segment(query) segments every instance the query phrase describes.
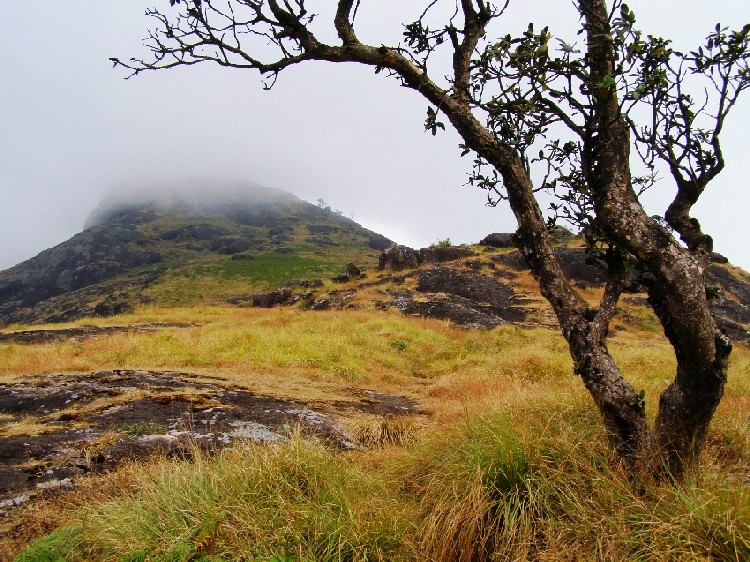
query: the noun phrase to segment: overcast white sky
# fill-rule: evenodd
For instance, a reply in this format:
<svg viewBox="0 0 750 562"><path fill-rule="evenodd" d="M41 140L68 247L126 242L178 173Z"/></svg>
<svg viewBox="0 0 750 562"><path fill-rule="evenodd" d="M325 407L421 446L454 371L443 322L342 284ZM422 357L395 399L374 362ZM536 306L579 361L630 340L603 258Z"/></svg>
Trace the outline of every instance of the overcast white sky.
<svg viewBox="0 0 750 562"><path fill-rule="evenodd" d="M245 179L288 190L311 202L321 198L365 226L416 248L447 237L456 243L475 242L490 232L515 230L515 222L507 208L486 208L483 192L464 186L471 160L459 158L458 137L450 132L433 137L422 130L427 104L414 93L398 87L395 82L368 69L342 65L303 65L284 73L272 92L264 92L257 74L203 65L144 75L125 81L120 70L113 70L108 58L142 55L141 41L150 23L143 13L146 6L168 7L168 0L38 0L32 1L0 0L0 261L2 270L74 235L108 189L201 179L209 190L213 181ZM697 217L714 237L716 249L746 269L750 269L748 236L750 158L746 141L750 122L750 98L734 112L723 138L728 164L696 211ZM633 0L629 3L646 32L672 37L680 48L693 47L719 21L737 28L750 21L750 2L731 0ZM524 30L529 21L551 26L553 35L575 39L575 33L565 33L577 20L572 6L565 0L515 0L501 30ZM364 0L357 22L363 39L377 44L393 42L401 30L392 13L422 4L392 0ZM671 190L667 182L661 196L655 192L649 199L649 213L660 213Z"/></svg>

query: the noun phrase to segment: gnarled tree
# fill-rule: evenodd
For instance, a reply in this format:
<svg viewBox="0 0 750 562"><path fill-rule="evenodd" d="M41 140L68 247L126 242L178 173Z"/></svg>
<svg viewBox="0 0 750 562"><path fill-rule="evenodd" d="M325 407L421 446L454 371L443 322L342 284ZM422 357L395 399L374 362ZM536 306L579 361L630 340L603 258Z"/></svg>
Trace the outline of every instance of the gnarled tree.
<svg viewBox="0 0 750 562"><path fill-rule="evenodd" d="M332 26L338 39L332 44L320 40L305 0L170 0L171 7L147 12L158 22L146 42L152 55L148 59L112 60L135 73L207 62L229 67L259 71L269 89L283 69L312 60L367 65L394 78L429 101L426 128L435 134L446 118L463 139L462 150L475 156L471 182L487 190L491 203L507 199L519 224L514 240L558 318L576 368L601 414L616 452L633 469L680 477L695 468L712 417L723 394L731 345L710 314L704 282L713 242L689 213L709 183L725 167L719 138L726 116L750 82L750 24L735 32L719 26L695 52L674 51L669 41L637 32L633 13L619 0L609 8L603 0L576 0L584 40L581 45L552 42L548 27L536 32L532 26L517 36L492 37L487 30L506 10L483 0L428 0L416 22L393 22L403 26L403 41L397 45L370 45L359 41L355 23L360 0L331 1ZM677 375L661 396L654 425L647 422L643 398L622 375L606 346L608 328L623 288L635 278L646 287L650 301L676 354ZM606 266L608 279L599 307L590 306L564 276L552 250L547 227L558 216L582 228L592 254ZM638 198L654 181L653 168L659 160L667 166L677 193L662 219L649 217ZM453 61L450 77L437 79L430 74L431 62L448 50ZM537 195L544 189L557 197L546 220ZM637 177L631 170L631 148L636 147L646 172ZM435 10L448 2L454 16L434 24ZM541 166L545 179L534 183L531 170Z"/></svg>

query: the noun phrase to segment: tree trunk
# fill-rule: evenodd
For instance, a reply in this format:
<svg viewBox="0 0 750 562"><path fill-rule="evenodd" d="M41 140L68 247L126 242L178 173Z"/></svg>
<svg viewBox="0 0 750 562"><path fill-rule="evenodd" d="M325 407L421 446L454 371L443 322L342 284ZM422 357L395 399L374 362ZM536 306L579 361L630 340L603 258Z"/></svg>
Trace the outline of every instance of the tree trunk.
<svg viewBox="0 0 750 562"><path fill-rule="evenodd" d="M704 287L704 270L698 258L694 256L645 213L632 187L630 172L630 135L615 94L601 88L597 92L583 153L584 172L593 196L597 219L608 239L637 259L651 274L650 300L675 350L678 366L676 379L662 395L654 433L650 433L641 398L620 372L606 347L607 328L620 293L616 291L605 297L599 310L592 309L566 280L552 250L545 222L523 157L480 123L462 94L453 95L435 85L423 71L396 51L351 43L344 48L316 47L318 59L336 62L352 61L390 68L402 78L404 85L418 92L443 111L467 145L499 171L519 227L514 240L558 318L577 370L600 412L615 450L632 467L659 467L678 478L695 466L712 416L723 393L730 342L720 334L709 312ZM592 84L604 83L604 77L613 73L614 61L610 46L600 38L609 36L608 12L604 0L578 0L586 22Z"/></svg>
<svg viewBox="0 0 750 562"><path fill-rule="evenodd" d="M611 443L616 453L628 466L632 471L640 470L647 466L652 440L650 429L645 414L644 403L631 384L626 381L619 370L604 343L597 341L590 328L576 331L567 339L575 367L575 371L582 379L600 412Z"/></svg>
<svg viewBox="0 0 750 562"><path fill-rule="evenodd" d="M604 78L614 74L614 55L607 38L612 35L605 0L578 0L584 17L595 105L592 125L584 149L584 172L594 195L594 205L599 223L608 238L634 256L650 274L649 299L675 351L677 362L677 376L661 396L654 432L655 470L679 479L697 466L710 421L723 394L731 345L718 328L710 312L705 292L706 252L701 248L693 254L646 214L632 187L630 172L630 135L615 92L595 85L605 83Z"/></svg>

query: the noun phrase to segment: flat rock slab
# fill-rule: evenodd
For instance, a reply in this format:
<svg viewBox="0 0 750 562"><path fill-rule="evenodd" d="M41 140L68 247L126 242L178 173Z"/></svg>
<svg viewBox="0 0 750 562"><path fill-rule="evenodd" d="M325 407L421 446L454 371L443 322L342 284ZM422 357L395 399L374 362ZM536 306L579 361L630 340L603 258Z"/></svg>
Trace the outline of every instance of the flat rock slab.
<svg viewBox="0 0 750 562"><path fill-rule="evenodd" d="M61 329L44 329L7 332L0 332L0 343L36 344L73 340L79 341L91 338L126 332L143 333L153 333L165 328L180 328L195 327L195 324L177 323L144 323L119 326L107 326L103 327L92 325L83 325L71 328Z"/></svg>
<svg viewBox="0 0 750 562"><path fill-rule="evenodd" d="M222 379L169 371L112 370L79 375L30 376L11 384L0 384L0 514L47 490L72 487L76 475L111 468L126 459L143 458L153 454L188 455L195 446L214 451L239 439L271 442L282 438L296 425L336 447L351 448L356 446L330 413L357 411L391 416L417 412L417 404L410 398L350 388L352 400L331 403L325 411L304 402L259 395L227 385Z"/></svg>

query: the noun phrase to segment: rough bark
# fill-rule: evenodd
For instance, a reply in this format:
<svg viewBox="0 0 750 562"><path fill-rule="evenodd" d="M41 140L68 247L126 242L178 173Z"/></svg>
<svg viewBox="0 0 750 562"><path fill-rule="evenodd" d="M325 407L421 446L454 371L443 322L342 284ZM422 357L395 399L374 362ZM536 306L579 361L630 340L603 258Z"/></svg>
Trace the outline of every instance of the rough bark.
<svg viewBox="0 0 750 562"><path fill-rule="evenodd" d="M661 396L654 430L655 452L663 470L678 478L696 466L712 416L722 396L727 376L727 360L732 346L716 325L710 313L705 292L705 250L699 246L695 255L679 244L645 213L632 186L629 168L630 140L629 129L621 113L616 94L602 88L597 94L595 111L585 149L586 160L584 168L595 196L595 207L601 228L621 247L633 254L652 276L648 287L649 299L675 351L677 362L677 376ZM603 38L611 34L605 0L581 0L580 5L585 18L592 84L602 82L604 76L613 72L614 56Z"/></svg>

